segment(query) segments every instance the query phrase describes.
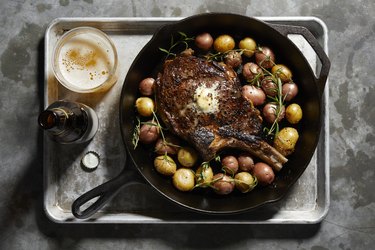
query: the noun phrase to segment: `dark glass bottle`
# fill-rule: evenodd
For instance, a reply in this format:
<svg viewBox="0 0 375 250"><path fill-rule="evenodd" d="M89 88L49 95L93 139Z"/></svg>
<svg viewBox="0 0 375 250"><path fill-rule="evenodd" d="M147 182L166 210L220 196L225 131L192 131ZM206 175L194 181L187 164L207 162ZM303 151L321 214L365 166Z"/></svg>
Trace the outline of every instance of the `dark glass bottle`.
<svg viewBox="0 0 375 250"><path fill-rule="evenodd" d="M51 139L59 143L65 144L72 143L80 143L88 141L93 138L98 128L98 118L94 110L86 105L76 102L71 102L61 100L63 101L57 101L53 103L39 115L38 120L39 125L50 135Z"/></svg>

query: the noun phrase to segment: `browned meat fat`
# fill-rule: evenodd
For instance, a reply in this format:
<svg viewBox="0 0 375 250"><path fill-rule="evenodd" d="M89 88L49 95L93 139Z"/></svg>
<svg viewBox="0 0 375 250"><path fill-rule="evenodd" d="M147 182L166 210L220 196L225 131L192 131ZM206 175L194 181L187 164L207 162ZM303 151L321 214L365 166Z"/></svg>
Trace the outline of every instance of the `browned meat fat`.
<svg viewBox="0 0 375 250"><path fill-rule="evenodd" d="M242 97L240 83L235 72L228 66L192 56L177 56L176 58L165 63L163 71L159 75L156 82L156 99L158 107L158 112L162 120L173 133L187 141L195 147L205 161L211 160L217 153L225 148L237 148L241 150L250 152L272 166L276 170L280 170L287 159L260 137L262 120L260 112Z"/></svg>

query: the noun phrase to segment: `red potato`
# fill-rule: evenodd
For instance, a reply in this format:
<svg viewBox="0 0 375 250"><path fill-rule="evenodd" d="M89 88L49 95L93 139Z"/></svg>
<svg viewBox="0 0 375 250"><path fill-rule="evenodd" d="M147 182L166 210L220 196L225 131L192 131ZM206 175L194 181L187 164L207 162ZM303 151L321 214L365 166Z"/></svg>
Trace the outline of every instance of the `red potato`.
<svg viewBox="0 0 375 250"><path fill-rule="evenodd" d="M269 185L270 184L274 181L275 175L273 170L270 166L265 163L261 162L257 162L254 167L253 174L257 179L259 184L263 186Z"/></svg>
<svg viewBox="0 0 375 250"><path fill-rule="evenodd" d="M264 104L265 100L266 100L266 96L263 90L254 86L250 85L244 85L242 88L242 94L244 98L251 102L254 106L258 106Z"/></svg>
<svg viewBox="0 0 375 250"><path fill-rule="evenodd" d="M266 76L261 82L261 86L263 90L267 96L271 96L273 97L277 95L278 89L277 85L273 80L271 76Z"/></svg>
<svg viewBox="0 0 375 250"><path fill-rule="evenodd" d="M254 167L254 161L251 155L247 153L241 153L238 157L239 169L242 171L248 172L252 172L252 171Z"/></svg>
<svg viewBox="0 0 375 250"><path fill-rule="evenodd" d="M233 175L238 172L239 164L236 158L237 157L232 156L228 155L230 156L225 156L221 161L222 166L224 170L225 170L228 175Z"/></svg>
<svg viewBox="0 0 375 250"><path fill-rule="evenodd" d="M141 142L145 144L150 144L154 142L158 139L159 135L159 128L156 124L155 122L155 125L149 125L154 122L152 121L148 121L147 124L143 124L140 129L139 140Z"/></svg>
<svg viewBox="0 0 375 250"><path fill-rule="evenodd" d="M233 68L236 68L241 65L242 61L242 58L240 53L235 51L230 51L225 57L225 64Z"/></svg>
<svg viewBox="0 0 375 250"><path fill-rule="evenodd" d="M212 46L214 41L212 37L209 33L203 33L199 35L195 38L195 43L197 47L201 49L206 51L210 49Z"/></svg>
<svg viewBox="0 0 375 250"><path fill-rule="evenodd" d="M176 138L171 136L167 136L165 139L165 141L161 138L158 139L155 146L155 151L156 153L161 155L166 154L174 155L177 154L179 147L178 148L179 142L180 141Z"/></svg>
<svg viewBox="0 0 375 250"><path fill-rule="evenodd" d="M277 104L273 103L267 103L264 107L262 111L264 119L268 122L271 123L275 122L276 118L278 123L280 121L285 117L285 106L282 106L278 118L277 115L277 108L278 108Z"/></svg>
<svg viewBox="0 0 375 250"><path fill-rule="evenodd" d="M244 65L242 70L242 74L247 81L252 81L257 77L259 80L263 78L263 71L257 64L250 62Z"/></svg>
<svg viewBox="0 0 375 250"><path fill-rule="evenodd" d="M139 90L141 94L145 96L149 96L153 95L154 91L155 78L146 78L142 80L139 85Z"/></svg>
<svg viewBox="0 0 375 250"><path fill-rule="evenodd" d="M213 176L213 186L215 193L222 195L226 195L230 193L234 190L235 184L235 182L233 178L227 175L224 175L223 173L219 173Z"/></svg>
<svg viewBox="0 0 375 250"><path fill-rule="evenodd" d="M298 93L298 87L296 83L290 82L291 83L287 83L283 84L282 89L282 94L284 98L285 101L291 101Z"/></svg>
<svg viewBox="0 0 375 250"><path fill-rule="evenodd" d="M265 68L268 69L274 66L275 64L275 56L273 52L270 48L263 46L264 47L259 47L257 51L255 53L255 57L256 63L260 66Z"/></svg>

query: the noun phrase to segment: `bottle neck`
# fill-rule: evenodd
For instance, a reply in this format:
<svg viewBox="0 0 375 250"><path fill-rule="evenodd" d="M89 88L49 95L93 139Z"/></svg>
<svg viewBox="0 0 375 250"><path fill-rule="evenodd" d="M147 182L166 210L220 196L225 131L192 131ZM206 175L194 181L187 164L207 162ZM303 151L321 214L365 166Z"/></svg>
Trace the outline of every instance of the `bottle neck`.
<svg viewBox="0 0 375 250"><path fill-rule="evenodd" d="M41 128L53 132L59 132L64 130L65 124L68 118L68 114L67 113L64 109L58 108L54 108L52 109L48 109L44 111L40 114L38 118L38 122Z"/></svg>

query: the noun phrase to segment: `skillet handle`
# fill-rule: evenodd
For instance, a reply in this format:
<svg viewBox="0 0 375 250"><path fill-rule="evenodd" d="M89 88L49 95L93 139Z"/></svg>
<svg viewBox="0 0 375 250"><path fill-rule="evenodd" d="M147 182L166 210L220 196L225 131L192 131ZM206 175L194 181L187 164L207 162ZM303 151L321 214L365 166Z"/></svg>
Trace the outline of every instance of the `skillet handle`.
<svg viewBox="0 0 375 250"><path fill-rule="evenodd" d="M303 36L313 49L320 60L321 64L320 72L318 77L313 76L317 85L320 96L320 98L323 94L327 78L329 73L330 67L330 61L327 55L324 50L319 43L315 36L306 28L302 26L283 25L275 24L270 25L275 28L278 32L286 36L290 34L298 34Z"/></svg>
<svg viewBox="0 0 375 250"><path fill-rule="evenodd" d="M140 183L139 174L132 170L124 170L116 177L108 181L85 193L75 200L72 205L72 212L75 217L79 219L86 219L92 216L106 204L125 186L136 183ZM94 203L87 208L81 211L81 207L85 204L98 196L98 199Z"/></svg>

